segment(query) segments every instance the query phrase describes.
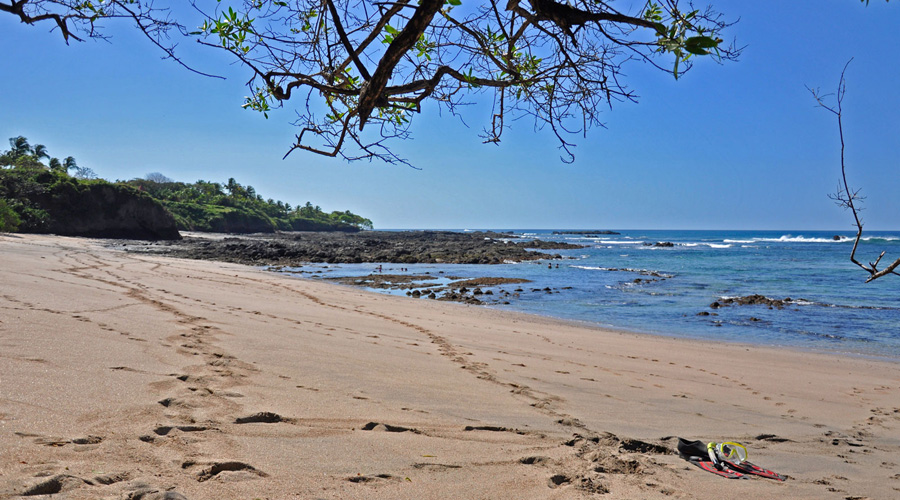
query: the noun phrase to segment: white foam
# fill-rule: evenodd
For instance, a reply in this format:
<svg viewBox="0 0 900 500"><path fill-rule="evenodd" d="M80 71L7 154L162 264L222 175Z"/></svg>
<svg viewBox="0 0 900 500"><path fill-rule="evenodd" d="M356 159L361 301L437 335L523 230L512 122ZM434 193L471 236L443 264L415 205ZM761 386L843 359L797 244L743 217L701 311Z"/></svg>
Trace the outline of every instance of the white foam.
<svg viewBox="0 0 900 500"><path fill-rule="evenodd" d="M806 237L802 235L795 236L793 235L783 235L777 238L764 238L762 237L750 239L724 239L722 243L735 244L748 244L764 242L787 243L844 243L852 241L854 238L843 236L836 240L832 237ZM891 237L872 236L861 238L861 241L900 241L900 238Z"/></svg>
<svg viewBox="0 0 900 500"><path fill-rule="evenodd" d="M758 242L779 242L802 243L839 243L849 241L848 239L842 238L839 240L835 240L832 238L815 238L805 237L801 235L797 236L789 235L784 235L778 238L759 238Z"/></svg>
<svg viewBox="0 0 900 500"><path fill-rule="evenodd" d="M656 271L643 269L627 268L616 268L593 266L580 266L574 265L568 267L587 270L619 272L626 272L637 273L642 275L657 276L665 278L671 278L675 276Z"/></svg>

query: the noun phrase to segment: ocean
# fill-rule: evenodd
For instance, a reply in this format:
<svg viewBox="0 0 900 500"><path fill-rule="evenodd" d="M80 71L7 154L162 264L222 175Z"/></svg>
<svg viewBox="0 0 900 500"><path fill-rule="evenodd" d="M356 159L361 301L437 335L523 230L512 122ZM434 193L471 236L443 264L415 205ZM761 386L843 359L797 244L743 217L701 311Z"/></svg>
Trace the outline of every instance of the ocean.
<svg viewBox="0 0 900 500"><path fill-rule="evenodd" d="M384 274L431 274L441 285L455 278L497 277L529 279L530 283L481 288L494 293L482 296L489 307L519 311L641 333L677 337L734 342L900 360L900 276L890 275L865 284L868 274L848 260L855 234L817 231L725 231L621 230L618 235L555 234L550 230L512 230L516 236L583 244L584 249L544 252L563 255L563 259L496 265L382 264ZM856 256L862 262L870 262L886 250L882 268L900 256L900 232L865 232ZM303 265L303 278L369 275L378 264ZM781 308L764 305L729 305L713 308L712 303L755 294L775 299L791 298ZM376 290L383 293L406 294L405 290Z"/></svg>

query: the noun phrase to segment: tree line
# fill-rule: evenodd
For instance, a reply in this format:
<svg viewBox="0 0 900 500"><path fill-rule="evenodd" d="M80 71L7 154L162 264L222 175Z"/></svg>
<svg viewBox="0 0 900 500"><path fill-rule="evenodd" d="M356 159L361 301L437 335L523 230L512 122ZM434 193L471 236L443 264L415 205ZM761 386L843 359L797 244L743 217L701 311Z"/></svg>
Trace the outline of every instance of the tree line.
<svg viewBox="0 0 900 500"><path fill-rule="evenodd" d="M284 230L311 231L355 231L373 229L372 221L348 210L327 212L310 202L298 206L261 196L252 185L243 185L231 177L225 184L202 180L192 183L177 182L159 173L148 174L145 178L111 182L98 178L90 168L79 166L71 155L61 160L48 154L46 146L39 144L32 145L24 136L9 138L10 149L0 153L0 231L41 232L61 218L61 210L77 211L79 207L62 207L72 192L88 192L84 187L97 183L113 185L118 191L129 190L136 196L149 196L168 211L175 219L179 230L246 233Z"/></svg>
<svg viewBox="0 0 900 500"><path fill-rule="evenodd" d="M205 215L210 215L218 209L233 208L260 215L269 220L275 230L308 230L331 229L348 230L373 228L372 221L348 210L326 212L319 206L308 201L303 205L293 206L289 203L264 197L251 185L242 185L233 178L229 178L225 184L203 180L192 183L177 182L157 172L146 175L143 179L128 180L126 184L146 193L158 200L176 216L176 220L190 216L199 206L214 207ZM216 230L204 222L203 216L187 223L185 229L196 230Z"/></svg>

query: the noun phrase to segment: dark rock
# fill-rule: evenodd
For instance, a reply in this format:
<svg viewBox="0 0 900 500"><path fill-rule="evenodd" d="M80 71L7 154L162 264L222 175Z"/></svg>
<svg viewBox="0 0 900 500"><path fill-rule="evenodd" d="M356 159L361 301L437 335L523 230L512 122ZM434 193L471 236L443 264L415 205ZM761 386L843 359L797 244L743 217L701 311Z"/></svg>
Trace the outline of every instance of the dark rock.
<svg viewBox="0 0 900 500"><path fill-rule="evenodd" d="M180 257L233 262L256 265L295 265L306 262L351 263L363 262L500 264L509 261L530 261L553 258L549 254L526 250L535 246L544 247L544 243L524 242L515 243L492 238L496 233L473 232L464 233L428 231L386 232L365 231L357 233L325 232L258 234L244 236L240 238L211 239L207 238L188 238L176 244L172 243L157 247L128 245L128 251L160 253Z"/></svg>
<svg viewBox="0 0 900 500"><path fill-rule="evenodd" d="M509 278L487 277L482 278L466 279L467 280L459 281L454 283L455 286L495 286L505 284L511 284L528 283L530 280L519 278Z"/></svg>
<svg viewBox="0 0 900 500"><path fill-rule="evenodd" d="M598 231L593 230L589 231L555 231L551 234L558 235L581 235L585 236L608 235L620 235L621 233L613 231L606 230Z"/></svg>
<svg viewBox="0 0 900 500"><path fill-rule="evenodd" d="M515 243L515 245L525 248L529 248L547 250L556 250L575 249L584 248L584 245L573 244L564 242L546 241L536 239L536 240ZM560 259L560 256L556 257Z"/></svg>
<svg viewBox="0 0 900 500"><path fill-rule="evenodd" d="M789 297L784 299L772 299L758 294L754 294L741 297L722 299L720 306L729 306L734 305L738 306L751 305L761 305L766 306L770 309L782 309L787 304L789 304L794 301Z"/></svg>

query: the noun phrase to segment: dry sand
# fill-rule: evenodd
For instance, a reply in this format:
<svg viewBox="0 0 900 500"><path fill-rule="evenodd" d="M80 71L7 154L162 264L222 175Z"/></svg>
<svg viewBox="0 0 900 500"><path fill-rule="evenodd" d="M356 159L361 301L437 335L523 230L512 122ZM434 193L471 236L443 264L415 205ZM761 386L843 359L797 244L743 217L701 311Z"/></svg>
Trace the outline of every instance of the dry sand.
<svg viewBox="0 0 900 500"><path fill-rule="evenodd" d="M0 498L32 497L127 499L544 499L733 498L900 499L900 364L748 346L707 343L608 331L477 307L372 294L355 289L282 277L244 266L129 254L106 249L94 240L28 235L0 235ZM752 461L790 476L785 483L765 479L727 480L695 468L672 453L676 436L706 440L738 440L748 445Z"/></svg>

